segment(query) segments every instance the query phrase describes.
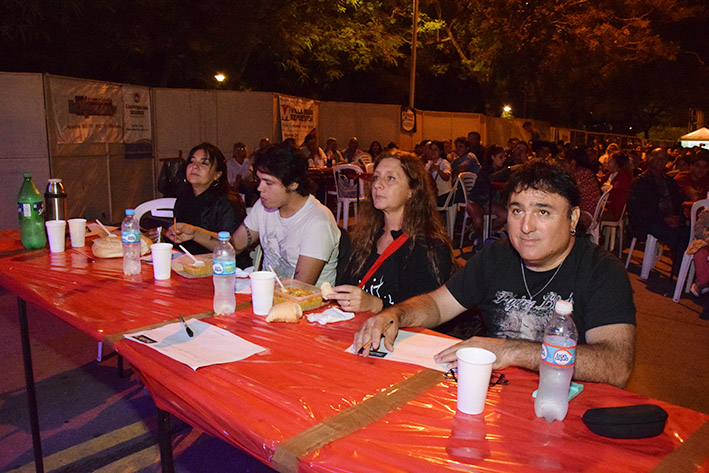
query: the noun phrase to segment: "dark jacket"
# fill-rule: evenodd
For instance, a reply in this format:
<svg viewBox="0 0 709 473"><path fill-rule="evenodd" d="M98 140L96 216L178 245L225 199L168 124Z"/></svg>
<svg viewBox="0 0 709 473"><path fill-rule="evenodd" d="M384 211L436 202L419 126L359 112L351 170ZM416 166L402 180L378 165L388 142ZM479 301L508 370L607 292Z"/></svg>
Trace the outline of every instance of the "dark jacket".
<svg viewBox="0 0 709 473"><path fill-rule="evenodd" d="M662 195L660 183L651 175L648 170L633 180L627 207L630 223L630 234L642 241L646 238L650 224L654 221L662 222L667 215L662 214L659 205ZM672 203L672 214L681 216L683 198L678 184L670 176L663 175L662 179L667 183Z"/></svg>

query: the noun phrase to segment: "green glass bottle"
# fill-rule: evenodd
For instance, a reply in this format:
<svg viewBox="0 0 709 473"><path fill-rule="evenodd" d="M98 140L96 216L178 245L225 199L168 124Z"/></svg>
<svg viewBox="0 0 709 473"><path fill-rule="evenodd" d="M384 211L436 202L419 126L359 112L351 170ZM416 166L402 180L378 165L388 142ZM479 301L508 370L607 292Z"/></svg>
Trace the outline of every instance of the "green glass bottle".
<svg viewBox="0 0 709 473"><path fill-rule="evenodd" d="M46 244L46 237L43 214L44 212L44 205L42 196L36 187L32 180L31 173L24 173L24 180L17 197L18 207L19 226L21 231L21 240L24 247L28 249L38 249L43 248Z"/></svg>

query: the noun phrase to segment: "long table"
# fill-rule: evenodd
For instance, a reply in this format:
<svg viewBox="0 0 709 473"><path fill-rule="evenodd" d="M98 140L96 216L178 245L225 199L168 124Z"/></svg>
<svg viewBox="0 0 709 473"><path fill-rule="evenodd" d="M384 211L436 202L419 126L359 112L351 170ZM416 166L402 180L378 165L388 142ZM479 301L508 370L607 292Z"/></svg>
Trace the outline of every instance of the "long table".
<svg viewBox="0 0 709 473"><path fill-rule="evenodd" d="M531 394L538 382L538 374L515 368L503 370L510 384L491 387L485 410L479 417L456 413L456 385L436 371L380 359L357 357L345 352L354 331L367 315L359 314L353 320L320 326L303 320L296 324L268 324L248 308L248 297L238 296L238 312L224 316L210 316L212 294L211 279L187 279L176 275L164 282L153 280L151 266L144 264L140 276L123 277L120 259L104 260L93 258L88 247L53 255L46 250L27 252L17 248L18 232L0 232L0 283L23 300L37 305L100 341L112 342L120 354L132 364L159 408L241 449L280 471L503 471L507 472L563 469L573 471L693 471L698 467L708 469L707 448L709 444L709 415L597 383L584 383L586 389L570 403L567 420L550 424L534 416ZM122 337L123 333L176 320L176 313L192 314L266 348L263 352L240 362L204 367L195 371L143 345ZM579 420L588 408L650 403L662 406L670 415L663 435L651 439L616 440L595 436Z"/></svg>

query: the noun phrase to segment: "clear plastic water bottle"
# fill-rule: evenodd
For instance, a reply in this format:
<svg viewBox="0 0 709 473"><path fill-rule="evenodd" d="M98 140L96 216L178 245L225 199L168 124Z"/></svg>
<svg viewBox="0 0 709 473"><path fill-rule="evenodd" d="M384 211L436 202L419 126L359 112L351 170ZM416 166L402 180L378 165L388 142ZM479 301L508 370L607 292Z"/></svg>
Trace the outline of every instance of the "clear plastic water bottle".
<svg viewBox="0 0 709 473"><path fill-rule="evenodd" d="M32 180L31 173L24 173L24 180L20 190L17 195L19 226L21 233L21 239L23 246L27 249L39 249L44 247L47 243L43 213L44 213L44 208L42 196Z"/></svg>
<svg viewBox="0 0 709 473"><path fill-rule="evenodd" d="M138 221L134 216L134 209L125 209L126 216L121 225L122 246L123 256L123 271L125 275L135 275L141 273L140 260L140 249L141 245L140 238L140 230Z"/></svg>
<svg viewBox="0 0 709 473"><path fill-rule="evenodd" d="M230 234L227 232L219 232L218 236L219 241L214 250L213 255L213 263L212 267L213 273L214 294L213 309L216 314L232 314L235 310L235 250L229 242Z"/></svg>
<svg viewBox="0 0 709 473"><path fill-rule="evenodd" d="M540 379L538 391L534 406L536 416L545 418L547 422L564 419L567 414L569 389L574 369L577 339L577 329L571 316L573 308L573 303L565 301L557 301L555 307L555 313L546 326L542 346L539 370Z"/></svg>

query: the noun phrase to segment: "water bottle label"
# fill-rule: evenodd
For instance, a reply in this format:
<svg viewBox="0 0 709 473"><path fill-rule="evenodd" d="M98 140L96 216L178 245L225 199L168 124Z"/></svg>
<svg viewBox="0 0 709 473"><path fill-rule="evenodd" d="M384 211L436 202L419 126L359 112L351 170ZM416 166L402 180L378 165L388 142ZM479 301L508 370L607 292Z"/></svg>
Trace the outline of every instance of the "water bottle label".
<svg viewBox="0 0 709 473"><path fill-rule="evenodd" d="M213 275L222 276L227 276L235 274L236 265L235 264L235 260L231 260L227 261L213 261L213 265L212 267L213 271Z"/></svg>
<svg viewBox="0 0 709 473"><path fill-rule="evenodd" d="M18 203L18 211L23 217L28 218L32 217L34 215L43 215L44 211L44 207L43 202L37 202L35 203Z"/></svg>
<svg viewBox="0 0 709 473"><path fill-rule="evenodd" d="M575 364L575 359L576 345L570 346L557 346L546 343L542 343L541 356L542 361L552 365L561 366L569 366Z"/></svg>
<svg viewBox="0 0 709 473"><path fill-rule="evenodd" d="M121 233L122 237L122 242L125 243L131 244L132 243L136 243L140 241L140 232L125 232L125 231Z"/></svg>

